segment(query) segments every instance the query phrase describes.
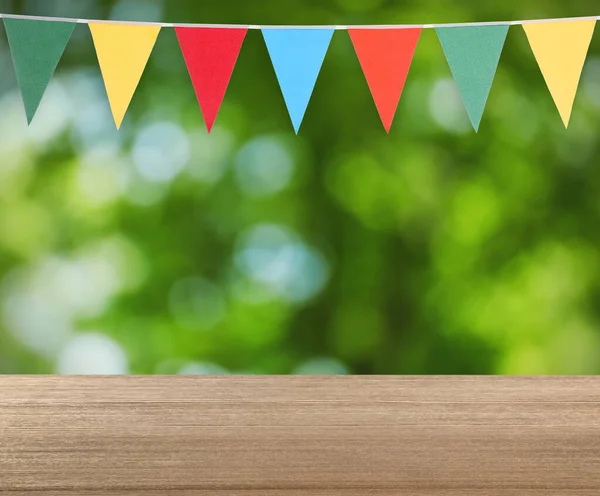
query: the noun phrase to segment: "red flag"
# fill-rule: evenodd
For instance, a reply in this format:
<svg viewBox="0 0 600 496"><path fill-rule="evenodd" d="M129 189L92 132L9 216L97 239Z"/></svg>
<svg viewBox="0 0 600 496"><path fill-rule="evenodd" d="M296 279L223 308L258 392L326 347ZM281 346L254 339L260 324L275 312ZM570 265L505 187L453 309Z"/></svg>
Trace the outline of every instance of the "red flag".
<svg viewBox="0 0 600 496"><path fill-rule="evenodd" d="M180 46L202 111L206 126L209 134L222 102L247 31L247 28L209 28L175 27Z"/></svg>
<svg viewBox="0 0 600 496"><path fill-rule="evenodd" d="M389 132L404 86L421 32L422 28L414 28L382 29L370 28L368 29L349 29L348 31L374 100L384 127Z"/></svg>

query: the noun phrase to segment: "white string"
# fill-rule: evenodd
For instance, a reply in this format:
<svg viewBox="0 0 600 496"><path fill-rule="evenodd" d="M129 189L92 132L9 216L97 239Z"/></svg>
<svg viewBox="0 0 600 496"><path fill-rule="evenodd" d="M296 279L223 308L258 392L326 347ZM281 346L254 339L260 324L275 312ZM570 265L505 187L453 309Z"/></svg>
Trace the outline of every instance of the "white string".
<svg viewBox="0 0 600 496"><path fill-rule="evenodd" d="M599 20L600 16L577 17L548 19L503 21L460 23L416 24L374 25L303 25L299 26L289 25L254 25L232 24L201 24L179 23L147 22L106 20L83 19L79 18L55 17L37 16L6 14L0 13L0 18L34 20L56 22L69 22L83 24L95 23L108 24L124 24L165 27L199 27L222 28L244 28L253 30L283 28L306 29L330 29L334 30L363 29L375 28L382 29L405 28L418 28L429 29L441 27L451 27L507 25L517 25L548 22L561 22L591 20Z"/></svg>

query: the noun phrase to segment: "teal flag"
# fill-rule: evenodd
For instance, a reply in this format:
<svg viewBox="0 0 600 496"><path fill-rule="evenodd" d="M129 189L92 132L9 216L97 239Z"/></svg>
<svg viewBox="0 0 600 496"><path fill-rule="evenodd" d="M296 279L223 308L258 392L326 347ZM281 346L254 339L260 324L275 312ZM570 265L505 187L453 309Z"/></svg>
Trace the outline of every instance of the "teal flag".
<svg viewBox="0 0 600 496"><path fill-rule="evenodd" d="M478 130L508 31L510 25L489 25L485 26L446 27L435 28L470 119L475 131Z"/></svg>
<svg viewBox="0 0 600 496"><path fill-rule="evenodd" d="M26 112L28 123L31 123L45 91L69 40L76 24L69 22L54 22L34 20L5 18L4 22L17 78Z"/></svg>

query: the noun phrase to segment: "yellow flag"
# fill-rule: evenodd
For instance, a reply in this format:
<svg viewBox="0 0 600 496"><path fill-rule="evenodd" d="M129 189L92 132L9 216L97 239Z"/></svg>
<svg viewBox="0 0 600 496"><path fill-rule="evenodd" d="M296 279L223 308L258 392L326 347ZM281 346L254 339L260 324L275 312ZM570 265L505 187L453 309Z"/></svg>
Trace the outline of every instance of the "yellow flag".
<svg viewBox="0 0 600 496"><path fill-rule="evenodd" d="M155 26L124 24L91 23L89 25L112 112L118 130L136 89L160 31L160 26Z"/></svg>
<svg viewBox="0 0 600 496"><path fill-rule="evenodd" d="M580 20L576 21L562 21L522 24L535 57L563 121L564 125L568 126L577 89L595 26L596 20Z"/></svg>

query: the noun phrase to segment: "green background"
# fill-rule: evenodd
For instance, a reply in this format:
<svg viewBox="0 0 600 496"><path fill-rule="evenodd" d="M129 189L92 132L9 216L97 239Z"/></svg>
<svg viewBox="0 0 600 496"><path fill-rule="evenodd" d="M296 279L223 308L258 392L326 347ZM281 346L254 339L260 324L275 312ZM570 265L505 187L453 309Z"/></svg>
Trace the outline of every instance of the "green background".
<svg viewBox="0 0 600 496"><path fill-rule="evenodd" d="M336 31L298 137L294 135L260 31L249 31L214 131L208 136L173 30L163 29L120 132L115 131L87 25L78 25L32 124L28 129L4 32L0 39L0 373L171 373L575 374L600 372L600 35L593 39L569 128L565 130L520 27L511 27L478 135L473 132L433 29L422 35L391 133L385 134L347 33ZM0 1L2 13L195 23L294 24L376 24L490 21L600 14L595 1L504 1L500 2L354 0L192 1Z"/></svg>

